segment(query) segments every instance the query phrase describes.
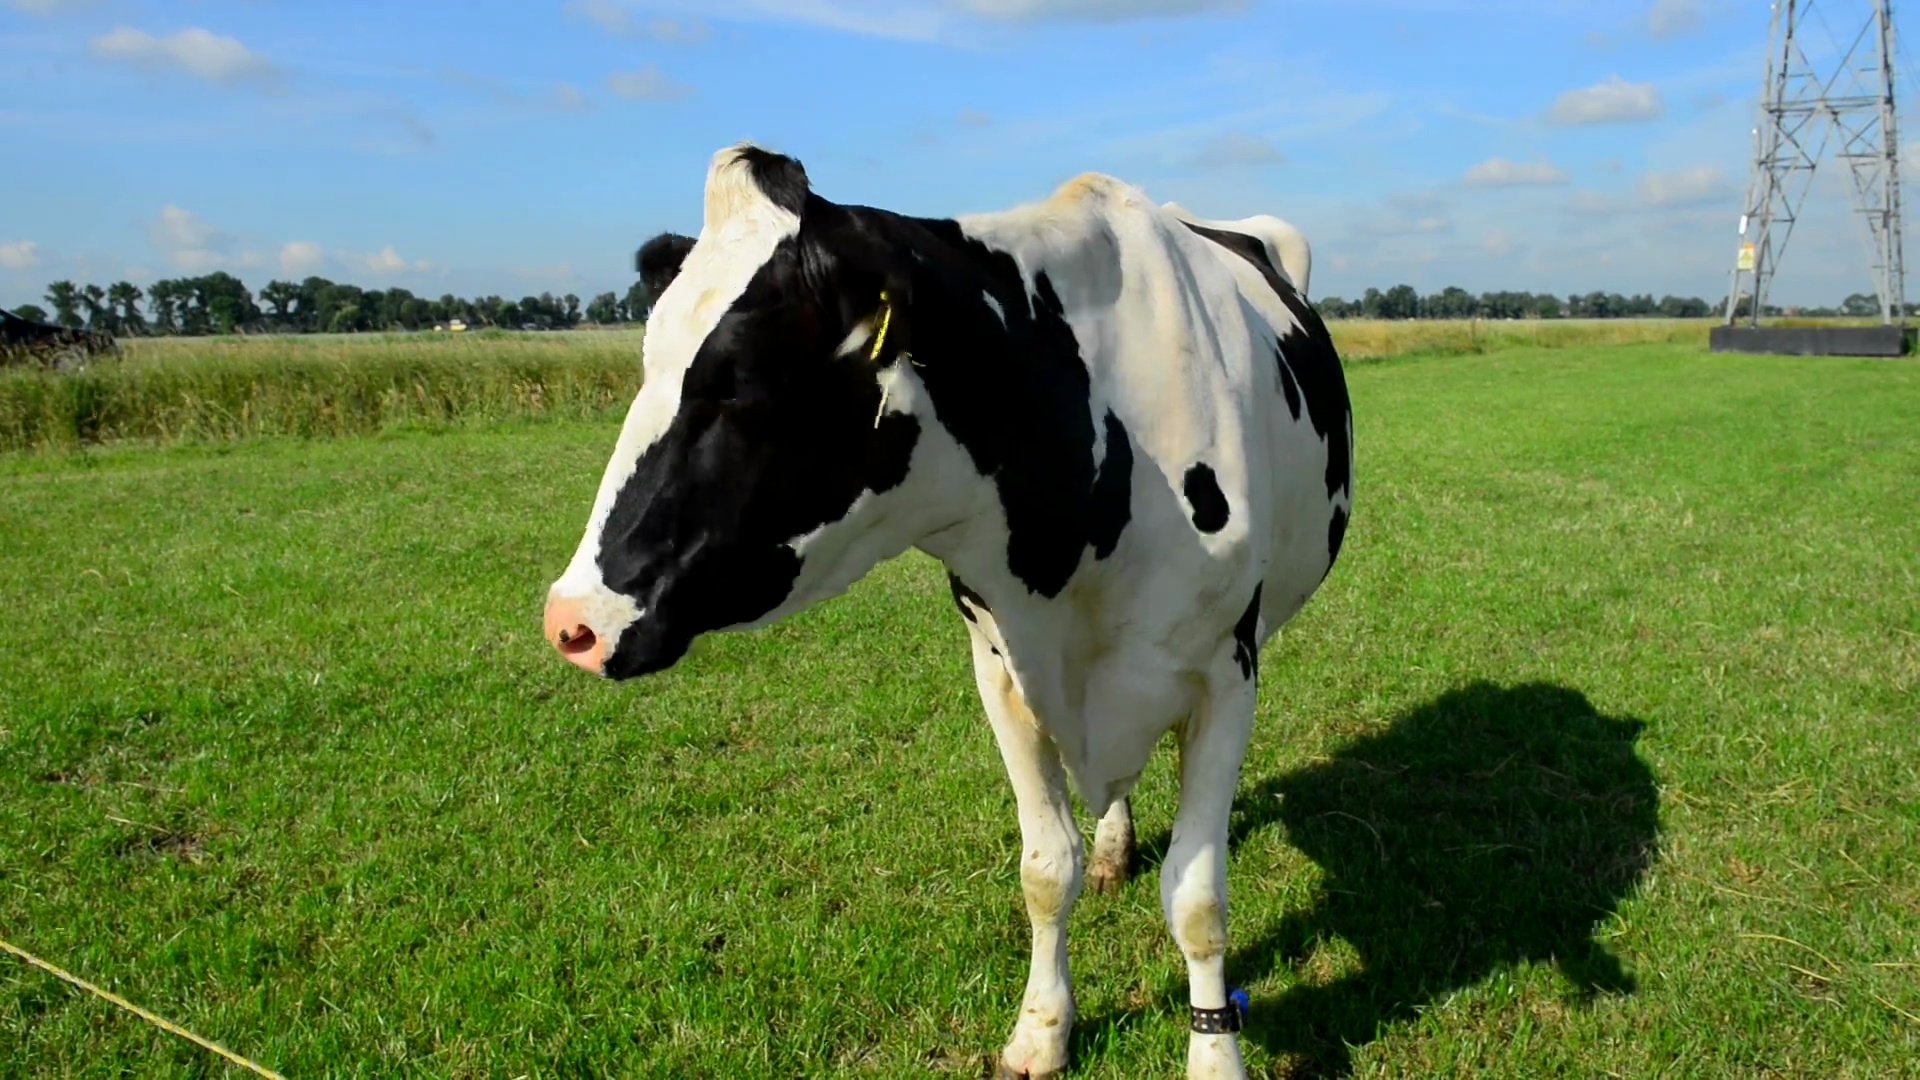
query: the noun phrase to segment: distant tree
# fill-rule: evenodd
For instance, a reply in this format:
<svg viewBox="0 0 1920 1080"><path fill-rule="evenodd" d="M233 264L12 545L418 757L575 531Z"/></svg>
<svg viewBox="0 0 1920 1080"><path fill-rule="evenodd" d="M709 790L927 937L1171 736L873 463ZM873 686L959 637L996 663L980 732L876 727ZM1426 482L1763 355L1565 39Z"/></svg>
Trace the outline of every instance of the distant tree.
<svg viewBox="0 0 1920 1080"><path fill-rule="evenodd" d="M48 319L48 314L42 307L29 303L20 305L13 309L13 313L18 317L33 322L46 323Z"/></svg>
<svg viewBox="0 0 1920 1080"><path fill-rule="evenodd" d="M176 283L171 280L163 279L154 282L149 288L148 296L154 332L162 334L174 334L178 332L177 311L179 296Z"/></svg>
<svg viewBox="0 0 1920 1080"><path fill-rule="evenodd" d="M149 331L139 306L144 294L138 286L126 281L113 283L107 291L109 303L113 310L116 323L115 333L144 335Z"/></svg>
<svg viewBox="0 0 1920 1080"><path fill-rule="evenodd" d="M1419 307L1419 296L1412 286L1405 284L1399 284L1388 290L1384 298L1385 317L1393 319L1412 319L1418 317Z"/></svg>
<svg viewBox="0 0 1920 1080"><path fill-rule="evenodd" d="M300 287L292 282L281 280L272 280L259 291L259 299L272 307L272 313L275 319L283 323L290 321L293 317L293 305L300 299L301 293Z"/></svg>
<svg viewBox="0 0 1920 1080"><path fill-rule="evenodd" d="M429 326L435 321L432 302L418 297L406 299L402 309L402 325L411 330L417 330Z"/></svg>
<svg viewBox="0 0 1920 1080"><path fill-rule="evenodd" d="M1876 295L1861 293L1855 293L1846 297L1841 304L1841 310L1844 315L1852 317L1861 317L1879 315L1881 308L1880 302Z"/></svg>
<svg viewBox="0 0 1920 1080"><path fill-rule="evenodd" d="M619 322L619 300L614 292L604 292L596 296L587 305L585 315L590 322L604 325Z"/></svg>
<svg viewBox="0 0 1920 1080"><path fill-rule="evenodd" d="M578 324L581 317L580 299L577 295L570 293L564 296L564 315L565 323L570 327Z"/></svg>
<svg viewBox="0 0 1920 1080"><path fill-rule="evenodd" d="M52 307L55 324L73 329L79 329L82 325L79 313L79 290L70 280L60 280L49 284L45 298Z"/></svg>
<svg viewBox="0 0 1920 1080"><path fill-rule="evenodd" d="M113 332L113 320L112 313L106 302L107 294L105 289L97 285L90 283L80 289L80 301L85 313L87 330Z"/></svg>
<svg viewBox="0 0 1920 1080"><path fill-rule="evenodd" d="M1544 294L1534 298L1533 310L1537 317L1545 319L1556 319L1561 317L1562 308L1560 299L1556 296L1549 294Z"/></svg>
<svg viewBox="0 0 1920 1080"><path fill-rule="evenodd" d="M204 313L204 319L213 333L230 334L243 325L256 321L260 314L251 294L240 280L224 271L215 272L192 280L196 311Z"/></svg>
<svg viewBox="0 0 1920 1080"><path fill-rule="evenodd" d="M640 282L636 281L629 288L625 296L623 305L625 310L624 321L645 323L650 312L650 301L645 288Z"/></svg>

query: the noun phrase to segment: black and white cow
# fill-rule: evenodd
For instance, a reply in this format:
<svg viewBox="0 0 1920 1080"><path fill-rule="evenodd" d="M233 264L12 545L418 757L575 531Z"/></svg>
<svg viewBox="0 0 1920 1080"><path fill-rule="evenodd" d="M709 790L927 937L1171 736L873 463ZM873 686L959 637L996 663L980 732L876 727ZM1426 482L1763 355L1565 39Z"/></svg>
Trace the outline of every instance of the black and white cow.
<svg viewBox="0 0 1920 1080"><path fill-rule="evenodd" d="M1160 880L1161 909L1189 970L1191 1077L1240 1077L1239 1018L1225 982L1227 820L1254 714L1259 649L1317 591L1339 552L1351 505L1351 415L1342 369L1325 329L1289 275L1304 274L1306 242L1285 222L1206 223L1105 175L1080 175L1037 204L946 220L834 203L814 193L798 161L743 143L712 157L699 238L657 237L635 259L656 303L644 337L645 378L621 429L576 553L546 599L546 637L569 661L618 680L669 668L702 633L767 625L841 592L879 563L915 546L942 561L970 635L977 686L1016 796L1023 842L1020 874L1032 931L1031 969L1018 1019L1000 1057L1001 1075L1047 1075L1065 1067L1074 1012L1065 927L1087 869L1068 784L1097 811L1093 881L1109 885L1125 877L1132 844L1127 797L1161 737L1178 732L1180 805Z"/></svg>

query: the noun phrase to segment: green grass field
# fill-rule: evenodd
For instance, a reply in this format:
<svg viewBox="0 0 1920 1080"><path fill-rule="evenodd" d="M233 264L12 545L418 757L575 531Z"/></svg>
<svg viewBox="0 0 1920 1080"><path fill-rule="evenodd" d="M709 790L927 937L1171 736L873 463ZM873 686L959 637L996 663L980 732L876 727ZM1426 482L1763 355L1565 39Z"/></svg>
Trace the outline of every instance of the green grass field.
<svg viewBox="0 0 1920 1080"><path fill-rule="evenodd" d="M640 684L604 685L564 665L539 638L539 600L576 543L618 414L592 420L524 421L351 438L0 455L0 936L290 1076L973 1076L1010 1029L1027 965L1017 822L938 565L912 554L788 625L704 641L677 670ZM1264 653L1258 724L1235 809L1229 978L1252 993L1248 1062L1257 1075L1857 1077L1920 1076L1920 366L1899 362L1713 356L1693 345L1525 349L1355 365L1357 504L1343 559L1309 609ZM1154 873L1171 816L1170 753L1162 750L1136 798L1147 869L1117 896L1083 898L1071 929L1079 1008L1077 1077L1180 1076L1186 1047L1184 968L1159 918ZM0 956L0 1075L65 1077L239 1075L193 1046Z"/></svg>

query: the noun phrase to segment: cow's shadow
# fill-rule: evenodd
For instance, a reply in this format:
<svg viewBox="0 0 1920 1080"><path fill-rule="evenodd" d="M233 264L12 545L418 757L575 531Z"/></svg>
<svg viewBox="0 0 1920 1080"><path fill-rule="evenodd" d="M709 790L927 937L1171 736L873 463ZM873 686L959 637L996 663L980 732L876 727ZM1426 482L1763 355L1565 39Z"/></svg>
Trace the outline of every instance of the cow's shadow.
<svg viewBox="0 0 1920 1080"><path fill-rule="evenodd" d="M1278 996L1253 997L1244 1036L1290 1062L1292 1075L1340 1075L1350 1071L1349 1053L1448 993L1524 961L1553 963L1579 998L1632 991L1635 981L1595 937L1652 864L1657 848L1657 794L1653 774L1634 749L1641 721L1602 715L1577 691L1540 682L1507 687L1477 682L1442 695L1318 762L1259 783L1237 800L1230 831L1232 846L1275 825L1325 872L1311 907L1265 924L1235 919L1227 968L1229 983L1248 984L1290 965L1297 982ZM1167 841L1164 834L1142 845L1143 884L1151 886ZM1319 977L1318 945L1335 944L1337 976ZM1167 988L1171 1004L1185 1002L1185 984Z"/></svg>

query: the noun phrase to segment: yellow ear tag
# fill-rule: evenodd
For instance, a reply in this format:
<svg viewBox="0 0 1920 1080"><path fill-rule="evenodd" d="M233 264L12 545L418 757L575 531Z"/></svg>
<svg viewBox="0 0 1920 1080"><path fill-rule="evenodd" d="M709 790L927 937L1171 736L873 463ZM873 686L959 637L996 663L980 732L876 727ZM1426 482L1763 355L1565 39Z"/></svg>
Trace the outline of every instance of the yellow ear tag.
<svg viewBox="0 0 1920 1080"><path fill-rule="evenodd" d="M881 321L870 352L870 362L879 362L886 336L890 327L891 313L891 305L888 293L883 289L880 296L882 302Z"/></svg>
<svg viewBox="0 0 1920 1080"><path fill-rule="evenodd" d="M879 361L887 332L890 326L891 314L891 304L887 291L883 289L881 293L882 306L881 321L874 340L870 354L870 361L875 363ZM890 391L890 385L883 385L881 397L874 420L874 428L877 429L881 418L885 410Z"/></svg>

